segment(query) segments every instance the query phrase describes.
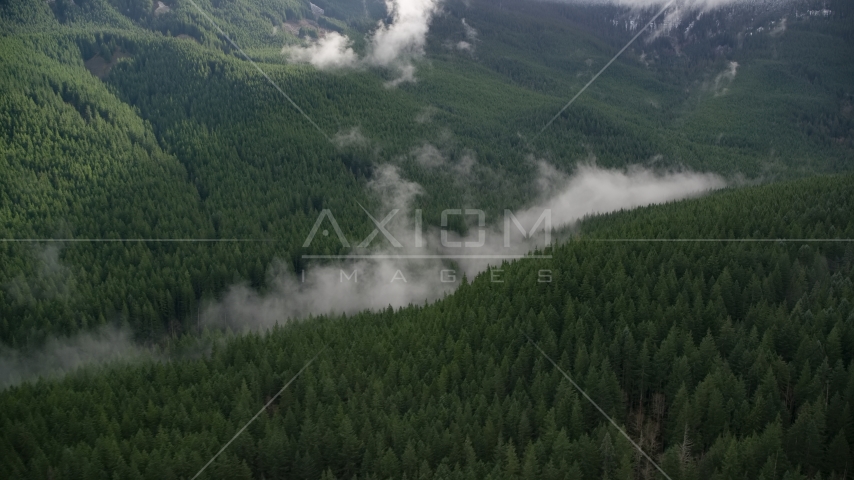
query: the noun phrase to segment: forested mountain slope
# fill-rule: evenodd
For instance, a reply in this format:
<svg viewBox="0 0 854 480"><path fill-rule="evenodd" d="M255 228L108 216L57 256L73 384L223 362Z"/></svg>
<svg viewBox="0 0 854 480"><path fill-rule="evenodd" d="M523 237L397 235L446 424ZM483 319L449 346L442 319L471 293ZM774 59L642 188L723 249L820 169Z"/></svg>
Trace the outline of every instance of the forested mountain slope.
<svg viewBox="0 0 854 480"><path fill-rule="evenodd" d="M445 3L431 25L424 57L416 60L417 82L386 88L394 73L381 67L327 72L285 62L280 47L305 42L284 25L300 25L308 39L321 29L345 32L363 52L366 34L387 14L383 2L318 1L327 14L314 18L306 4L289 0L198 2L324 130L318 133L188 2L133 0L0 1L0 86L0 237L7 239L45 238L102 239L254 239L260 242L224 243L85 242L57 244L0 243L0 341L15 348L37 345L52 334L69 335L108 323L127 323L140 341L155 342L189 331L199 304L241 281L265 290L270 263L279 258L294 272L306 267L300 255L338 253L341 245L321 239L304 252L301 244L321 210L331 209L341 216L361 215L358 204L375 207L382 201L367 187L378 165L390 164L425 190L416 200L427 224L436 225L445 208L474 207L493 213L525 206L536 197L536 158L565 171L594 158L603 168L642 164L662 169L678 167L765 180L850 169L852 152L850 7L843 1L826 3L836 14L828 17L796 16L814 5L806 1L767 11L720 10L704 15L691 35L666 34L631 47L572 108L535 140L536 131L634 34L622 25L651 12L522 1ZM436 148L448 169L419 163L416 152L426 145ZM788 17L788 29L780 35L757 30ZM346 235L364 237L371 228L345 225ZM464 38L470 40L470 51L452 47ZM728 76L732 61L739 64L735 79Z"/></svg>
<svg viewBox="0 0 854 480"><path fill-rule="evenodd" d="M209 356L83 372L58 380L19 385L0 394L0 473L10 478L190 478L310 358L327 345L316 361L203 474L204 478L635 478L663 478L621 436L524 338L525 331L675 479L712 478L844 478L852 468L854 376L853 243L830 240L854 238L854 177L830 176L719 192L705 198L594 217L582 223L570 241L549 251L552 259L525 259L501 266L503 283L494 283L488 271L436 304L337 318L314 318L215 344ZM552 282L541 282L543 269L551 272Z"/></svg>

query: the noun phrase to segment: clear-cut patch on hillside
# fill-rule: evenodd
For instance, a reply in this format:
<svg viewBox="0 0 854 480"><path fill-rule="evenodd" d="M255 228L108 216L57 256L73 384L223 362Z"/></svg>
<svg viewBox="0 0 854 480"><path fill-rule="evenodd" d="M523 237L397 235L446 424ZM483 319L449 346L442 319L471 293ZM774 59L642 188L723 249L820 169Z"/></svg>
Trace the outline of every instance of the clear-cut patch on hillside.
<svg viewBox="0 0 854 480"><path fill-rule="evenodd" d="M171 11L171 8L167 5L162 2L163 1L159 1L155 3L154 8L154 15L157 16L167 13Z"/></svg>
<svg viewBox="0 0 854 480"><path fill-rule="evenodd" d="M131 56L124 52L120 48L116 48L108 62L100 53L84 62L85 67L89 70L89 72L100 79L106 78L112 68L123 58L128 58Z"/></svg>
<svg viewBox="0 0 854 480"><path fill-rule="evenodd" d="M321 37L333 31L323 27L315 21L307 19L301 19L297 21L282 22L281 26L284 30L293 35L302 38L307 35Z"/></svg>

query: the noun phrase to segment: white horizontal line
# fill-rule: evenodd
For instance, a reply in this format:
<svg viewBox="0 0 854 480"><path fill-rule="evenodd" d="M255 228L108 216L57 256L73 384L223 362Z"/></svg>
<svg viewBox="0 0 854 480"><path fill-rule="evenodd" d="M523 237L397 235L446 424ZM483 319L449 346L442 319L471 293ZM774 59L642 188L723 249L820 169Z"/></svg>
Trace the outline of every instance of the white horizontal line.
<svg viewBox="0 0 854 480"><path fill-rule="evenodd" d="M550 255L303 255L302 259L388 259L392 260L399 259L549 259L554 258Z"/></svg>
<svg viewBox="0 0 854 480"><path fill-rule="evenodd" d="M101 242L159 242L163 243L168 242L204 242L208 243L215 242L272 242L277 240L269 239L172 239L150 238L118 239L86 238L59 239L37 238L29 238L17 239L13 238L11 239L0 239L0 242L11 243L15 242L22 243L37 243L41 242L70 243Z"/></svg>
<svg viewBox="0 0 854 480"><path fill-rule="evenodd" d="M61 239L39 238L3 238L0 242L5 243L29 243L50 242L59 243L63 242L72 243L99 242L133 242L188 243L197 242L204 243L227 242L278 242L283 240L275 239L247 239L243 238L229 239L185 239L151 238L114 239L94 238L79 238ZM692 239L666 238L598 238L579 237L570 239L570 241L615 242L854 242L854 238L828 238L814 239L793 238L755 239L748 238L710 239L696 238ZM552 258L550 257L523 255L467 255L457 256L435 255L397 256L386 256L392 258L474 258L478 257L487 258ZM370 255L307 255L302 258L376 258L384 256Z"/></svg>
<svg viewBox="0 0 854 480"><path fill-rule="evenodd" d="M826 239L803 239L795 238L753 239L749 238L717 239L713 238L709 239L648 238L627 238L623 239L617 238L590 238L580 237L571 239L571 241L617 242L854 242L854 239L838 238Z"/></svg>

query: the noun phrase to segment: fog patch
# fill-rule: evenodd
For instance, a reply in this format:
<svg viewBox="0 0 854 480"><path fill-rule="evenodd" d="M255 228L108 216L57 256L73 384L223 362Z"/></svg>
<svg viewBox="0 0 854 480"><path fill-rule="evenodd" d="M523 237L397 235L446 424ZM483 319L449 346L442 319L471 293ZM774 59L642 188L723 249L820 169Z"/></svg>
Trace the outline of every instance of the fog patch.
<svg viewBox="0 0 854 480"><path fill-rule="evenodd" d="M465 152L458 163L453 166L454 171L460 176L465 178L469 176L473 168L477 165L477 161L476 156L473 152Z"/></svg>
<svg viewBox="0 0 854 480"><path fill-rule="evenodd" d="M295 272L275 261L268 271L270 290L265 294L258 293L245 284L233 286L219 302L208 304L201 315L206 323L240 329L262 329L291 319L310 315L351 313L430 302L450 293L459 285L464 275L471 278L491 266L500 265L504 259L518 258L546 245L544 213L548 211L551 224L550 237L554 231L577 222L586 216L699 196L725 186L726 182L716 175L691 172L660 172L638 166L625 169L604 169L589 163L580 166L570 174L563 173L546 162L538 161L539 174L532 186L543 193L533 205L489 218L474 208L449 211L448 216L461 215L469 231L464 235L436 226L422 225L419 237L413 201L426 192L420 185L403 178L396 166L386 165L377 168L377 175L368 185L382 200L382 208L368 213L379 222L397 210L385 227L401 246L395 248L382 232L374 235L367 244L352 249L352 253L366 257L337 260L311 266L300 272ZM459 162L470 170L476 161L473 155ZM354 247L361 242L356 239L349 239ZM422 149L434 155L433 148Z"/></svg>
<svg viewBox="0 0 854 480"><path fill-rule="evenodd" d="M568 181L568 176L564 173L556 168L551 164L543 160L536 159L530 155L527 160L536 164L538 174L535 183L537 186L537 191L540 192L540 200L556 195L559 191L563 189Z"/></svg>
<svg viewBox="0 0 854 480"><path fill-rule="evenodd" d="M739 65L736 61L731 61L728 65L727 69L717 75L709 88L713 93L715 97L726 95L729 91L728 88L736 76Z"/></svg>
<svg viewBox="0 0 854 480"><path fill-rule="evenodd" d="M474 43L477 39L478 34L477 30L471 27L466 21L464 17L461 22L465 32L467 40Z"/></svg>
<svg viewBox="0 0 854 480"><path fill-rule="evenodd" d="M336 32L330 32L307 46L287 46L283 48L282 54L289 56L291 61L297 63L308 63L322 70L349 68L357 66L359 62L358 57L351 47L352 42L349 38Z"/></svg>
<svg viewBox="0 0 854 480"><path fill-rule="evenodd" d="M414 119L416 123L423 124L430 123L435 115L439 111L434 107L428 106L418 113Z"/></svg>
<svg viewBox="0 0 854 480"><path fill-rule="evenodd" d="M364 136L359 127L353 127L345 131L340 131L333 136L332 140L333 144L339 148L356 147L363 147L369 145L369 140Z"/></svg>
<svg viewBox="0 0 854 480"><path fill-rule="evenodd" d="M541 177L540 183L563 184L561 188L543 200L535 207L519 212L518 218L532 219L545 209L550 209L552 213L552 221L555 228L570 225L587 215L598 214L695 197L726 186L726 181L719 175L686 171L661 173L639 166L630 167L624 170L601 168L591 164L585 164L578 167L572 176L567 177L556 173L551 169L541 170L541 175L547 174L548 178Z"/></svg>
<svg viewBox="0 0 854 480"><path fill-rule="evenodd" d="M367 186L381 198L382 211L368 212L379 221L395 209L394 222L385 226L393 237L400 242L401 248L393 248L382 233L363 240L350 239L354 254L371 255L367 258L334 261L330 264L315 265L303 272L295 272L282 262L273 262L268 271L269 292L260 294L244 283L232 286L220 300L203 306L201 317L205 324L242 330L263 329L292 319L314 315L351 313L417 304L436 299L452 291L455 285L441 282L439 275L444 265L440 259L423 258L403 259L393 257L428 253L425 249L416 247L412 203L417 196L424 194L424 189L417 183L404 179L396 166L387 164L377 167L375 177ZM368 245L356 246L367 241Z"/></svg>
<svg viewBox="0 0 854 480"><path fill-rule="evenodd" d="M786 31L787 27L787 18L785 17L780 20L780 21L769 33L772 37L776 37L782 35Z"/></svg>
<svg viewBox="0 0 854 480"><path fill-rule="evenodd" d="M419 166L428 169L434 169L439 168L450 171L454 176L457 181L469 181L471 176L472 170L477 164L476 154L468 150L463 151L462 156L457 160L452 159L431 143L426 142L420 146L411 150L410 155ZM450 132L443 131L439 139L444 142L449 142L452 140Z"/></svg>
<svg viewBox="0 0 854 480"><path fill-rule="evenodd" d="M390 81L384 83L385 88L394 88L398 86L403 83L416 83L415 70L415 66L410 64L408 65L403 65L398 68L398 77Z"/></svg>
<svg viewBox="0 0 854 480"><path fill-rule="evenodd" d="M682 7L697 10L709 10L724 6L740 4L745 5L760 5L764 4L773 5L778 5L784 3L788 3L794 0L674 0L672 7ZM668 2L665 0L548 0L557 3L567 3L585 5L612 5L625 6L633 8L662 7Z"/></svg>
<svg viewBox="0 0 854 480"><path fill-rule="evenodd" d="M671 10L665 13L663 18L656 23L649 36L645 39L645 43L649 44L656 39L667 34L677 26L681 24L683 20L682 9L680 4L675 4L675 7ZM677 45L677 54L679 54L678 47Z"/></svg>
<svg viewBox="0 0 854 480"><path fill-rule="evenodd" d="M386 6L391 18L390 24L380 21L368 39L368 52L360 59L351 48L352 43L349 38L338 33L330 33L306 46L286 46L282 51L292 62L309 63L320 69L351 68L362 66L372 66L395 69L399 77L386 83L386 87L396 87L402 83L415 81L415 70L412 60L423 56L430 23L438 10L440 0L386 0Z"/></svg>
<svg viewBox="0 0 854 480"><path fill-rule="evenodd" d="M392 24L386 24L381 21L370 42L371 46L367 59L370 64L382 66L392 65L404 56L422 56L430 23L439 6L439 0L386 0L386 6L392 17Z"/></svg>
<svg viewBox="0 0 854 480"><path fill-rule="evenodd" d="M417 183L408 181L402 178L397 167L393 165L386 164L377 168L377 176L368 183L368 187L379 195L385 207L398 208L407 211L416 197L424 193L423 187Z"/></svg>
<svg viewBox="0 0 854 480"><path fill-rule="evenodd" d="M460 41L453 47L457 49L457 50L464 51L471 53L473 53L474 49L473 45L465 41Z"/></svg>
<svg viewBox="0 0 854 480"><path fill-rule="evenodd" d="M428 143L424 143L423 145L412 150L411 154L417 163L423 167L428 168L434 168L443 166L445 163L445 158L439 150L434 146Z"/></svg>
<svg viewBox="0 0 854 480"><path fill-rule="evenodd" d="M63 375L84 367L96 365L103 365L117 361L128 362L156 358L151 351L134 343L129 330L112 327L103 327L94 331L84 333L71 337L52 338L39 348L32 350L19 350L0 344L0 390L27 381L33 381L39 378L51 378Z"/></svg>
<svg viewBox="0 0 854 480"><path fill-rule="evenodd" d="M473 54L475 50L475 45L478 39L478 34L477 30L472 27L468 24L464 18L460 20L465 34L466 39L456 43L455 48L458 50L467 52Z"/></svg>
<svg viewBox="0 0 854 480"><path fill-rule="evenodd" d="M469 234L463 237L448 232L449 238L462 244L463 248L450 249L439 246L438 250L444 254L461 253L480 256L523 256L535 249L542 249L556 240L551 235L547 244L544 232L545 225L550 220L552 232L574 225L586 216L605 213L700 196L726 186L727 182L717 175L691 172L661 172L636 165L625 169L606 169L589 162L578 166L570 176L544 161L536 160L539 175L534 183L542 194L534 205L514 211L480 229L474 224L475 216L471 216L472 221ZM491 258L472 258L457 260L464 272L470 277L501 261ZM479 246L465 249L466 244ZM531 236L533 228L537 233Z"/></svg>
<svg viewBox="0 0 854 480"><path fill-rule="evenodd" d="M221 301L205 306L202 315L205 323L240 330L252 330L285 323L292 319L313 315L349 313L415 304L438 298L442 292L442 284L436 279L429 277L422 261L412 260L366 259L347 262L346 264L317 266L306 272L293 272L284 267L271 268L269 273L273 278L270 291L263 295L244 284L231 287ZM444 293L451 292L452 286L444 286Z"/></svg>
<svg viewBox="0 0 854 480"><path fill-rule="evenodd" d="M71 270L63 264L60 258L61 247L55 244L35 245L32 254L33 259L32 268L26 275L20 274L9 281L3 286L12 301L21 304L29 304L37 301L61 299L67 298L74 289L75 282Z"/></svg>

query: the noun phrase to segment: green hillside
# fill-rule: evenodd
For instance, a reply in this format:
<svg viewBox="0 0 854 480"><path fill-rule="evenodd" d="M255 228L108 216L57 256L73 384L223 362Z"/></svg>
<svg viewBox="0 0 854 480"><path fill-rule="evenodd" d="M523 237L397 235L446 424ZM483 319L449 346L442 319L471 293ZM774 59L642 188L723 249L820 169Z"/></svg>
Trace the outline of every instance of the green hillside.
<svg viewBox="0 0 854 480"><path fill-rule="evenodd" d="M854 323L853 248L851 242L641 242L600 240L639 238L854 238L854 177L834 176L724 191L705 198L596 217L584 222L571 241L550 251L554 258L502 264L504 283L493 283L488 271L436 304L337 318L316 318L216 343L208 356L85 371L61 379L21 385L0 393L0 471L8 478L190 478L310 358L327 345L315 362L202 475L211 478L663 478L524 338L525 331L674 479L715 478L843 478L851 468ZM542 283L540 270L550 271L554 281Z"/></svg>
<svg viewBox="0 0 854 480"><path fill-rule="evenodd" d="M296 272L305 267L300 255L338 253L340 246L331 239L304 252L300 245L320 211L328 208L347 216L361 215L358 204L377 207L382 201L367 187L377 165L397 164L403 177L425 188L416 202L428 224L438 225L440 211L457 206L482 208L491 214L528 205L537 195L535 158L544 158L564 172L593 157L603 168L647 164L662 169L679 167L762 181L851 170L852 42L845 3L831 4L841 14L829 19L791 17L785 35L738 40L739 21L732 20L731 30L687 41L682 56L664 39L636 45L539 138L536 132L632 35L608 23L629 15L625 10L530 2L449 2L432 24L425 58L416 61L418 81L392 89L383 86L395 73L378 68L323 73L308 66L287 64L279 53L280 46L302 41L279 25L312 18L306 4L288 1L197 1L331 138L357 127L367 142L340 148L311 126L188 2L167 1L165 13L144 0L27 0L0 3L3 96L0 102L0 236L4 238L255 239L263 242L188 244L139 242L47 244L0 243L0 341L16 348L39 344L50 334L69 335L108 323L130 324L140 341L155 342L186 332L200 304L240 280L265 290L269 265L278 258ZM364 35L385 12L380 2L329 2L317 23L350 34L357 50L364 49ZM474 158L473 181L460 181L455 171L425 167L412 160L412 151L426 143L434 144L452 165ZM56 253L67 274L59 279L39 274L46 250ZM472 54L447 48L465 36L462 19L478 31ZM733 61L740 65L737 75L720 95L714 80ZM349 225L347 235L365 236L370 227ZM731 17L724 12L703 19L709 26ZM757 15L756 25L777 17Z"/></svg>
<svg viewBox="0 0 854 480"><path fill-rule="evenodd" d="M536 348L541 348L673 479L845 479L854 466L854 215L854 63L854 8L849 0L758 2L695 12L655 38L643 36L540 135L540 130L632 37L655 10L528 0L447 0L432 19L423 54L411 56L415 80L388 87L400 74L395 65L325 71L288 61L281 48L306 44L330 31L349 36L358 55L369 52L371 31L390 14L381 0L317 0L322 16L297 0L0 0L0 478L191 478L269 401L273 401L199 478L518 479L665 478ZM347 238L365 238L373 229L361 210L389 212L389 199L375 186L389 166L417 193L406 207L422 209L425 230L437 227L446 208L480 208L492 219L543 200L541 164L554 166L553 181L590 162L609 169L716 173L731 187L701 198L595 216L555 233L562 241L536 257L492 267L438 301L343 316L286 319L272 329L238 334L203 322L202 307L222 300L235 284L261 296L276 290L276 271L300 272L332 265L303 256L349 253L329 231L302 247L321 211L334 211ZM73 368L75 354L62 343L104 331L128 332L129 338L106 346L124 360L37 381L15 369L53 347L61 371ZM256 61L261 73L194 7L193 1ZM321 355L277 399L273 396L319 351ZM417 158L423 150L442 157L436 166ZM238 316L225 323L239 327L253 319ZM460 220L449 227L464 235L469 227ZM289 103L280 87L316 126Z"/></svg>

